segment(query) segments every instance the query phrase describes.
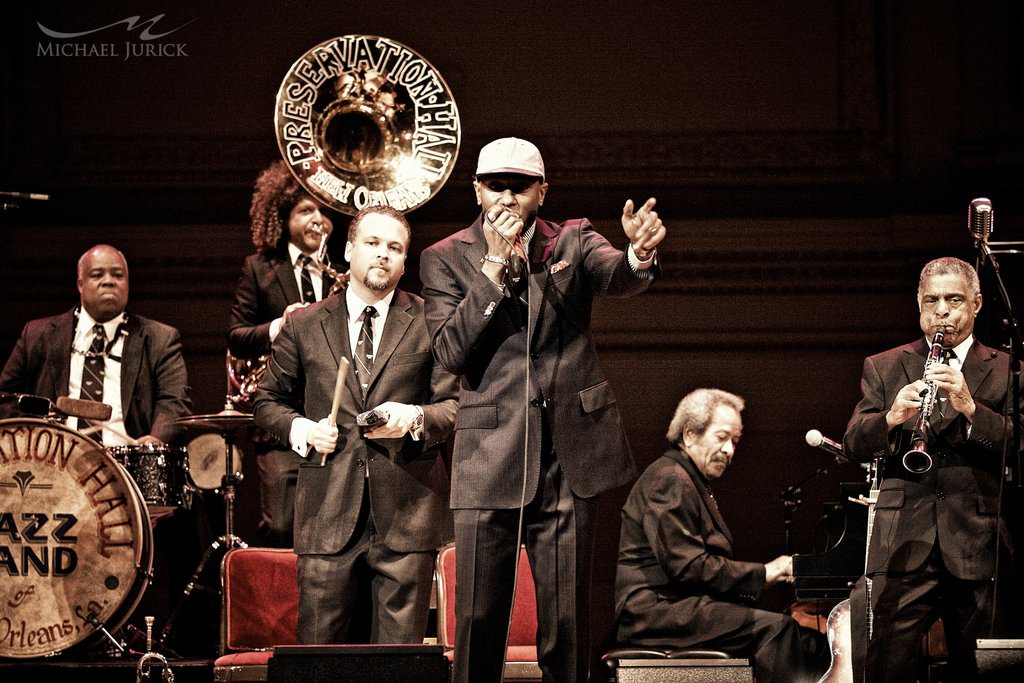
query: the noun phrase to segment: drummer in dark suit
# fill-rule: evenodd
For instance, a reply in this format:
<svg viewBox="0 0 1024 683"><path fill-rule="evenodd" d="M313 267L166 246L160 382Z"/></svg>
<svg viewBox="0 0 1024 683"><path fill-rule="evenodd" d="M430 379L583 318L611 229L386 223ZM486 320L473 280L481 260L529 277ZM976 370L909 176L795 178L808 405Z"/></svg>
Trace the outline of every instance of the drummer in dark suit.
<svg viewBox="0 0 1024 683"><path fill-rule="evenodd" d="M635 484L623 508L616 588L619 641L625 644L670 647L709 647L752 659L757 682L815 681L828 665L828 648L821 633L801 627L791 616L755 608L754 603L766 586L793 581L791 556L784 555L765 563L740 561L734 558L733 539L710 488L731 464L742 433L741 412L745 403L739 396L717 389L696 389L681 400L666 434L673 447L650 465Z"/></svg>
<svg viewBox="0 0 1024 683"><path fill-rule="evenodd" d="M236 290L229 324L228 347L234 357L256 359L270 352L271 345L292 313L329 295L334 279L326 272L318 254L322 236L332 236L336 214L307 193L282 160L266 168L256 182L250 208L252 242L258 251L246 258ZM275 439L263 436L256 444L260 491L261 519L259 526L260 541L265 545L287 547L292 546L295 490L298 462L292 453Z"/></svg>
<svg viewBox="0 0 1024 683"><path fill-rule="evenodd" d="M96 245L83 254L78 263L77 287L80 293L80 306L59 315L27 322L0 376L0 392L35 394L54 401L59 396L99 401L113 406L111 419L100 428L69 417L69 427L93 431L95 437L106 445L120 445L132 442L157 445L174 440L180 430L174 420L191 412L186 365L182 356L180 334L176 328L126 312L129 288L128 266L124 254L110 245Z"/></svg>

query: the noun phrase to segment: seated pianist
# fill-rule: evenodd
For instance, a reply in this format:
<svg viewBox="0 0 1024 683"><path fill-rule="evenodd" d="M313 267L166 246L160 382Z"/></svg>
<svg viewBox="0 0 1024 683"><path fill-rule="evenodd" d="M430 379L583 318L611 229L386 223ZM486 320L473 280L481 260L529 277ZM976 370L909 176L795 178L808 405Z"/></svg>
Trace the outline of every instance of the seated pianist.
<svg viewBox="0 0 1024 683"><path fill-rule="evenodd" d="M672 447L648 467L635 484L623 508L616 583L617 633L619 643L637 646L716 649L752 660L757 682L816 681L829 665L828 643L820 632L802 627L791 616L752 607L765 586L792 581L792 557L783 555L765 564L734 560L732 537L709 486L730 466L742 432L743 398L721 390L701 388L686 395L679 403L666 435Z"/></svg>

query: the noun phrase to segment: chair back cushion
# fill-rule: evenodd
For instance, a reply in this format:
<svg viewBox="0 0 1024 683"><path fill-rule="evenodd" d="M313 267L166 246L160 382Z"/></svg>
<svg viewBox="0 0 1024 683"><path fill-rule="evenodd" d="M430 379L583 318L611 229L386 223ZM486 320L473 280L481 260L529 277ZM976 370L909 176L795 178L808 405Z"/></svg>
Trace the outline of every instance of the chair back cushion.
<svg viewBox="0 0 1024 683"><path fill-rule="evenodd" d="M521 548L516 592L513 606L512 627L509 639L509 649L519 646L534 648L536 644L537 622L536 597L534 580L525 548ZM455 597L456 575L456 550L454 545L447 545L440 551L437 562L438 618L439 642L446 647L453 648L455 640ZM535 660L535 648L532 653Z"/></svg>
<svg viewBox="0 0 1024 683"><path fill-rule="evenodd" d="M277 645L291 645L296 643L298 600L296 556L291 549L251 548L238 548L228 551L222 563L222 577L224 592L224 608L222 618L222 653L269 649Z"/></svg>

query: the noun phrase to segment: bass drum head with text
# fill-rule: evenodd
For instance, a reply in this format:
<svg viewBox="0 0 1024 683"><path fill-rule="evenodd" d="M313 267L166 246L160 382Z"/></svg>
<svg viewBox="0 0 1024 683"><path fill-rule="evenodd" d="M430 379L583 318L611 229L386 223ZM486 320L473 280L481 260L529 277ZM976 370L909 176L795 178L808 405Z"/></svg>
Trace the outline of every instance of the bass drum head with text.
<svg viewBox="0 0 1024 683"><path fill-rule="evenodd" d="M0 657L29 658L57 654L75 646L94 644L103 637L97 627L116 632L140 602L152 569L153 542L149 516L140 491L126 471L96 442L61 424L28 418L0 420L0 574L4 577L0 584Z"/></svg>

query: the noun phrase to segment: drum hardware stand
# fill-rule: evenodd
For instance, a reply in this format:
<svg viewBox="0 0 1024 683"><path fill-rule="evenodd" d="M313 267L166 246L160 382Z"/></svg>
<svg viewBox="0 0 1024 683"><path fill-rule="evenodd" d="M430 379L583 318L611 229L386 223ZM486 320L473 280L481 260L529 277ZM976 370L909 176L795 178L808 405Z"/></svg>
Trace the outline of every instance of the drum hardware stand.
<svg viewBox="0 0 1024 683"><path fill-rule="evenodd" d="M100 621L91 611L86 613L85 620L98 631L103 634L112 645L114 649L108 651L114 656L121 657L128 653L125 644L117 640L106 628L105 623Z"/></svg>
<svg viewBox="0 0 1024 683"><path fill-rule="evenodd" d="M211 588L200 583L201 576L210 560L222 549L226 552L232 549L248 547L246 543L234 533L234 506L236 493L235 484L242 478L241 474L233 471L233 449L236 429L252 423L252 416L233 409L230 404L219 414L182 417L177 422L181 424L213 428L220 432L225 444L225 470L221 488L224 502L225 528L224 534L215 539L206 550L185 587L181 598L171 612L160 634L158 642L163 647L173 630L182 607L194 591L204 591L215 594L220 594L220 587Z"/></svg>

